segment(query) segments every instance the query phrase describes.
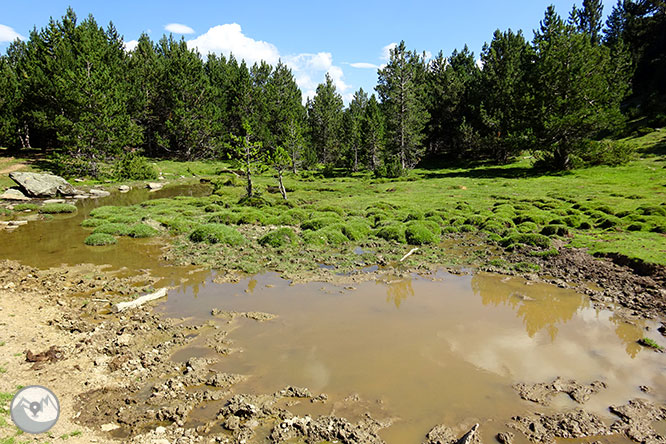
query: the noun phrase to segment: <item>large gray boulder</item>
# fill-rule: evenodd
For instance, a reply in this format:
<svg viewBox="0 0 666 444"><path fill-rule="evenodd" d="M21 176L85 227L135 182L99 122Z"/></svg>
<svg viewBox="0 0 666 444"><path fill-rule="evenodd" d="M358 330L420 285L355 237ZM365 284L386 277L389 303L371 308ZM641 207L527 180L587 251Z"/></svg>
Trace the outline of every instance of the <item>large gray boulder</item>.
<svg viewBox="0 0 666 444"><path fill-rule="evenodd" d="M73 195L77 194L77 190L63 178L55 175L27 172L12 172L8 176L16 182L25 194L32 197L54 197L59 194L63 196Z"/></svg>

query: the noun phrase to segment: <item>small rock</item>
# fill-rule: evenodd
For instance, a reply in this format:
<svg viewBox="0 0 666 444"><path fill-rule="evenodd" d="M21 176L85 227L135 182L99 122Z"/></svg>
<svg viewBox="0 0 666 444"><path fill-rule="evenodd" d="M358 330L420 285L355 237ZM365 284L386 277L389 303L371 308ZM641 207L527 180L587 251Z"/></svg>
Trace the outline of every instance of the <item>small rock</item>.
<svg viewBox="0 0 666 444"><path fill-rule="evenodd" d="M9 225L12 226L20 226L28 224L28 221L26 220L11 220L13 221L9 221Z"/></svg>
<svg viewBox="0 0 666 444"><path fill-rule="evenodd" d="M156 434L162 434L166 433L166 428L164 426L160 426L156 428L155 431Z"/></svg>
<svg viewBox="0 0 666 444"><path fill-rule="evenodd" d="M84 180L79 178L75 178L74 181L77 182L83 182Z"/></svg>
<svg viewBox="0 0 666 444"><path fill-rule="evenodd" d="M121 192L126 192L130 191L131 188L129 186L125 185L122 185L117 189Z"/></svg>
<svg viewBox="0 0 666 444"><path fill-rule="evenodd" d="M45 204L56 204L65 203L65 200L63 199L48 199L43 202Z"/></svg>
<svg viewBox="0 0 666 444"><path fill-rule="evenodd" d="M26 201L31 199L29 198L23 194L20 190L10 188L10 189L6 190L1 196L0 194L0 199L19 201Z"/></svg>
<svg viewBox="0 0 666 444"><path fill-rule="evenodd" d="M117 424L113 423L107 423L109 424L105 424L101 425L101 429L103 432L107 432L115 430L120 428L121 427Z"/></svg>
<svg viewBox="0 0 666 444"><path fill-rule="evenodd" d="M102 197L106 197L110 195L110 192L104 190L92 189L90 190L89 191L90 195L95 196Z"/></svg>
<svg viewBox="0 0 666 444"><path fill-rule="evenodd" d="M147 184L147 188L151 190L158 190L164 187L162 183L154 182L150 182Z"/></svg>
<svg viewBox="0 0 666 444"><path fill-rule="evenodd" d="M77 194L73 196L73 198L78 199L87 199L91 196L84 194Z"/></svg>
<svg viewBox="0 0 666 444"><path fill-rule="evenodd" d="M502 432L498 433L496 438L498 442L502 443L503 444L512 444L514 439L514 434L510 432Z"/></svg>
<svg viewBox="0 0 666 444"><path fill-rule="evenodd" d="M159 439L155 439L151 441L151 444L171 444L167 439L163 438Z"/></svg>

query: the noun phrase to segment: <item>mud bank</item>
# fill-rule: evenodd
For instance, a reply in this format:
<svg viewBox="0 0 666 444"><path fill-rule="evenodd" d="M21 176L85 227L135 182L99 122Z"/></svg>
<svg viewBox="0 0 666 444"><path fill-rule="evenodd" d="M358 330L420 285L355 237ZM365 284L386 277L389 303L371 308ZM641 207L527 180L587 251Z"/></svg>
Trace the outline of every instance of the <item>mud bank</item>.
<svg viewBox="0 0 666 444"><path fill-rule="evenodd" d="M55 391L62 405L60 420L48 437L50 441L153 444L287 442L383 443L382 431L394 423L391 415L375 415L359 397L349 397L345 405L361 413L352 418L334 413L316 413L333 401L324 393L315 393L306 388L289 386L270 394L244 393L237 388L253 375L214 371L216 362L237 351L229 337L238 322L271 323L280 319L268 312L215 310L213 321L194 322L190 319L166 319L153 313L150 305L119 314L111 313L112 304L133 298L135 294L153 291L154 278L147 274L128 277L119 272L112 273L91 265L40 270L3 260L0 264L0 307L2 366L4 373L0 379L0 393L13 394L19 385L43 384ZM493 442L496 434L503 442L511 442L514 432L535 442L552 442L557 438L581 438L614 434L624 436L638 442L664 442L664 437L654 430L652 423L666 419L666 406L635 398L628 403L609 407L618 420L610 422L584 410L524 413L511 417L508 411L505 424L483 424L480 430L470 435L471 424L439 424L423 437L424 443ZM546 403L563 391L582 404L604 388L603 383L580 384L574 381L557 381L520 386L515 395ZM173 354L202 339L217 353L210 356L188 358L182 362L172 359ZM13 437L18 432L6 419L0 426L0 437ZM333 411L349 411L341 406L334 406Z"/></svg>

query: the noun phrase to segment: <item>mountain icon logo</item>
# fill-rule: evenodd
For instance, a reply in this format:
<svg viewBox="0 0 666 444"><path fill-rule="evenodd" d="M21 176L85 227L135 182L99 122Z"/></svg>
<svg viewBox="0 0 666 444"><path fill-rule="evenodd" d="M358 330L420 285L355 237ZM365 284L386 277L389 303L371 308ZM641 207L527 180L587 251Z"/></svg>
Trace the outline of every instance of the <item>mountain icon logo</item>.
<svg viewBox="0 0 666 444"><path fill-rule="evenodd" d="M58 399L52 391L42 386L35 385L23 388L17 392L12 401L10 407L11 419L18 428L27 433L35 434L44 433L53 427L59 418L60 406Z"/></svg>

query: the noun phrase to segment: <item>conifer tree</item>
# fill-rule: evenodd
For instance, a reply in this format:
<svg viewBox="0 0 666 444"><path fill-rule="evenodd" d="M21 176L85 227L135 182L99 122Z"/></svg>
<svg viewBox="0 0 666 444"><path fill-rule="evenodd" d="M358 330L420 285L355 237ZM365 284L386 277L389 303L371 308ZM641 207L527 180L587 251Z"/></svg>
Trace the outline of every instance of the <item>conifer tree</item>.
<svg viewBox="0 0 666 444"><path fill-rule="evenodd" d="M405 41L401 41L396 47L391 50L388 64L378 72L378 81L377 90L383 106L387 121L388 140L389 146L397 158L402 169L414 167L420 160L424 152L422 142L424 138L424 129L429 116L423 103L424 99L424 92L423 83L425 76L425 68L424 57L406 49Z"/></svg>
<svg viewBox="0 0 666 444"><path fill-rule="evenodd" d="M330 75L326 73L325 82L318 85L314 98L308 102L308 119L310 136L312 144L319 162L326 164L335 162L339 153L342 125L343 100L339 93L338 93Z"/></svg>

